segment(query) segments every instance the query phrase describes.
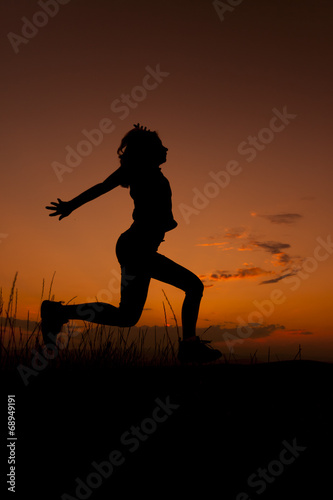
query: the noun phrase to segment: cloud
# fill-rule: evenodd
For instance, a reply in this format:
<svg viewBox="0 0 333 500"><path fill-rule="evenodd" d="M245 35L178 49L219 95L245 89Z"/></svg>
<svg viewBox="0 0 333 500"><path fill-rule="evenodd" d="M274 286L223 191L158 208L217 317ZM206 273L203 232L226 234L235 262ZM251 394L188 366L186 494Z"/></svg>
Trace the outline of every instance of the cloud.
<svg viewBox="0 0 333 500"><path fill-rule="evenodd" d="M276 260L272 262L275 266L286 266L286 265L291 263L292 259L288 254L284 252L281 252L277 254L274 254L274 256Z"/></svg>
<svg viewBox="0 0 333 500"><path fill-rule="evenodd" d="M224 234L220 233L203 238L207 242L196 244L196 246L208 247L213 246L219 247L223 250L226 249L230 250L235 248L229 244L233 244L229 241L221 241L222 240L228 240L246 238L249 236L248 231L243 225L239 227L231 228L226 228ZM221 248L228 245L230 246L228 248ZM215 241L219 239L220 241Z"/></svg>
<svg viewBox="0 0 333 500"><path fill-rule="evenodd" d="M264 218L275 224L291 224L295 223L300 220L303 216L301 214L295 213L285 213L269 215L263 215L255 213L250 214L255 217L259 217Z"/></svg>
<svg viewBox="0 0 333 500"><path fill-rule="evenodd" d="M249 244L243 244L236 250L241 251L251 251L253 250L253 246Z"/></svg>
<svg viewBox="0 0 333 500"><path fill-rule="evenodd" d="M208 243L196 244L196 246L222 246L228 244L225 242L214 242L212 243Z"/></svg>
<svg viewBox="0 0 333 500"><path fill-rule="evenodd" d="M260 285L271 284L276 283L288 277L296 275L298 271L297 269L286 269L282 274L278 274L273 271L266 270L262 268L258 267L249 267L247 268L240 268L234 273L227 271L222 270L218 270L208 275L201 275L200 278L203 282L206 289L213 286L213 282L231 280L253 279L262 276L266 275L270 275L275 276L270 279L259 282Z"/></svg>
<svg viewBox="0 0 333 500"><path fill-rule="evenodd" d="M290 248L290 245L286 243L282 243L273 241L261 242L255 241L251 243L256 247L259 247L272 254L280 254L284 248L285 249Z"/></svg>
<svg viewBox="0 0 333 500"><path fill-rule="evenodd" d="M236 340L241 338L244 333L251 339L265 338L280 330L285 330L285 326L277 324L265 325L259 325L256 323L250 323L250 324L238 326L237 328L230 328L220 327L220 332L222 333L222 337L225 336L225 340L233 341L232 339Z"/></svg>
<svg viewBox="0 0 333 500"><path fill-rule="evenodd" d="M236 239L243 238L247 236L247 231L245 227L244 226L240 226L240 227L225 229L225 233L224 237L228 239Z"/></svg>
<svg viewBox="0 0 333 500"><path fill-rule="evenodd" d="M298 272L300 263L302 259L298 256L291 256L285 251L291 247L291 244L273 240L261 241L251 239L243 226L226 230L226 236L228 239L247 238L238 248L236 247L237 251L254 251L260 249L272 255L270 263L272 266L283 268L283 272L279 273L273 270L268 270L253 264L243 264L244 267L239 268L235 271L217 270L207 275L200 276L206 288L214 286L214 282L225 280L231 280L254 279L263 276L271 275L269 279L263 280L258 284L263 285L276 283L288 277L294 276ZM227 242L202 243L200 246L215 246L223 250L231 250L234 248L227 246Z"/></svg>
<svg viewBox="0 0 333 500"><path fill-rule="evenodd" d="M289 333L295 335L313 335L313 332L312 332L305 330L300 329L298 330L286 330L286 333Z"/></svg>
<svg viewBox="0 0 333 500"><path fill-rule="evenodd" d="M196 246L207 247L217 247L221 250L223 251L232 250L235 248L231 246L224 247L229 243L225 242L214 242L212 243L206 243L196 244Z"/></svg>
<svg viewBox="0 0 333 500"><path fill-rule="evenodd" d="M271 271L267 271L259 267L250 267L246 268L239 268L235 273L231 273L227 271L218 270L208 276L202 276L202 278L211 280L216 281L226 280L245 279L253 278L259 276L264 275L271 274Z"/></svg>
<svg viewBox="0 0 333 500"><path fill-rule="evenodd" d="M275 256L275 262L271 262L275 265L286 265L291 262L291 258L284 250L291 248L289 243L283 243L275 241L268 241L260 242L255 240L251 240L242 244L236 249L239 251L253 251L257 249L261 249Z"/></svg>
<svg viewBox="0 0 333 500"><path fill-rule="evenodd" d="M265 284L269 284L278 282L288 277L293 276L298 273L292 271L286 274L283 274L275 278L268 280L262 281L260 284L260 285Z"/></svg>

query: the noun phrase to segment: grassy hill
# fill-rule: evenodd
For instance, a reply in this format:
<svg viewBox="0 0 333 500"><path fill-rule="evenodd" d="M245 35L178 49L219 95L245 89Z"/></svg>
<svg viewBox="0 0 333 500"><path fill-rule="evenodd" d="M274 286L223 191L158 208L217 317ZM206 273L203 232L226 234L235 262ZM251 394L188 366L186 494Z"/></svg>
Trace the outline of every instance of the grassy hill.
<svg viewBox="0 0 333 500"><path fill-rule="evenodd" d="M333 365L308 361L280 362L253 365L221 364L194 366L107 366L96 359L83 366L78 363L50 364L25 386L16 369L1 373L5 378L2 384L3 400L9 392L16 395L17 435L17 498L93 498L126 498L133 493L150 498L203 494L207 498L221 498L243 500L262 498L300 498L308 492L320 499L327 495L330 476L329 456L332 443L332 385ZM114 460L109 469L104 463ZM105 468L96 470L103 462Z"/></svg>

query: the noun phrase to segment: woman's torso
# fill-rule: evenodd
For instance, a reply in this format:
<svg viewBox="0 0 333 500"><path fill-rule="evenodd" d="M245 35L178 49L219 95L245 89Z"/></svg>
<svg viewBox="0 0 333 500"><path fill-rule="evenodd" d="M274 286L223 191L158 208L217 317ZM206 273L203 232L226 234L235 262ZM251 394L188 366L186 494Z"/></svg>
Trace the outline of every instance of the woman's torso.
<svg viewBox="0 0 333 500"><path fill-rule="evenodd" d="M133 179L130 185L130 195L134 202L133 220L135 225L143 228L154 233L164 233L177 227L177 223L174 219L172 211L172 194L169 182L158 167L150 172Z"/></svg>

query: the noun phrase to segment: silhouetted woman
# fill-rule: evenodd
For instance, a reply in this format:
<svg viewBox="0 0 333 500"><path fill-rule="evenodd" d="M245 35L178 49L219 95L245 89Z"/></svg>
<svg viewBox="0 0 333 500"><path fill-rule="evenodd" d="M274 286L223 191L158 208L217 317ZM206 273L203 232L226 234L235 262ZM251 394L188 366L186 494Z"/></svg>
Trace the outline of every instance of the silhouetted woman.
<svg viewBox="0 0 333 500"><path fill-rule="evenodd" d="M61 302L43 301L41 311L43 336L45 344L53 344L64 323L71 319L84 320L99 324L123 327L130 327L137 323L144 307L151 278L170 284L184 291L185 297L182 308L182 326L183 338L179 346L178 358L182 361L213 361L221 356L220 351L213 349L196 335L196 325L203 288L201 280L193 273L157 252L159 246L164 239L165 233L174 229L177 225L172 213L171 191L169 183L161 171L160 165L166 162L167 148L163 146L158 134L142 127L138 124L124 136L117 151L120 159L120 167L109 176L105 181L94 186L68 202L59 199L46 208L53 211L49 216L59 216L59 220L70 215L75 210L84 204L110 191L118 186L129 188L130 196L134 199L133 223L127 231L120 235L116 245L116 255L121 267L121 298L119 307L99 302L64 306Z"/></svg>

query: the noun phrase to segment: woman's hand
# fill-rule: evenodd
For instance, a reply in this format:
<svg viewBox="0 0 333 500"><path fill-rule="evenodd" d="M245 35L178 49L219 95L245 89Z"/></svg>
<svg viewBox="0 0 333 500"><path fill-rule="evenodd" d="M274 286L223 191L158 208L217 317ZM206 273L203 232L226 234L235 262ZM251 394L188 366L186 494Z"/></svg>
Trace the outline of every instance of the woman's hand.
<svg viewBox="0 0 333 500"><path fill-rule="evenodd" d="M50 204L54 206L48 206L44 207L47 209L55 212L49 214L49 216L58 216L59 214L59 220L63 219L65 217L69 216L73 210L73 209L70 202L62 201L61 199L57 198L58 202L50 202L52 203Z"/></svg>

